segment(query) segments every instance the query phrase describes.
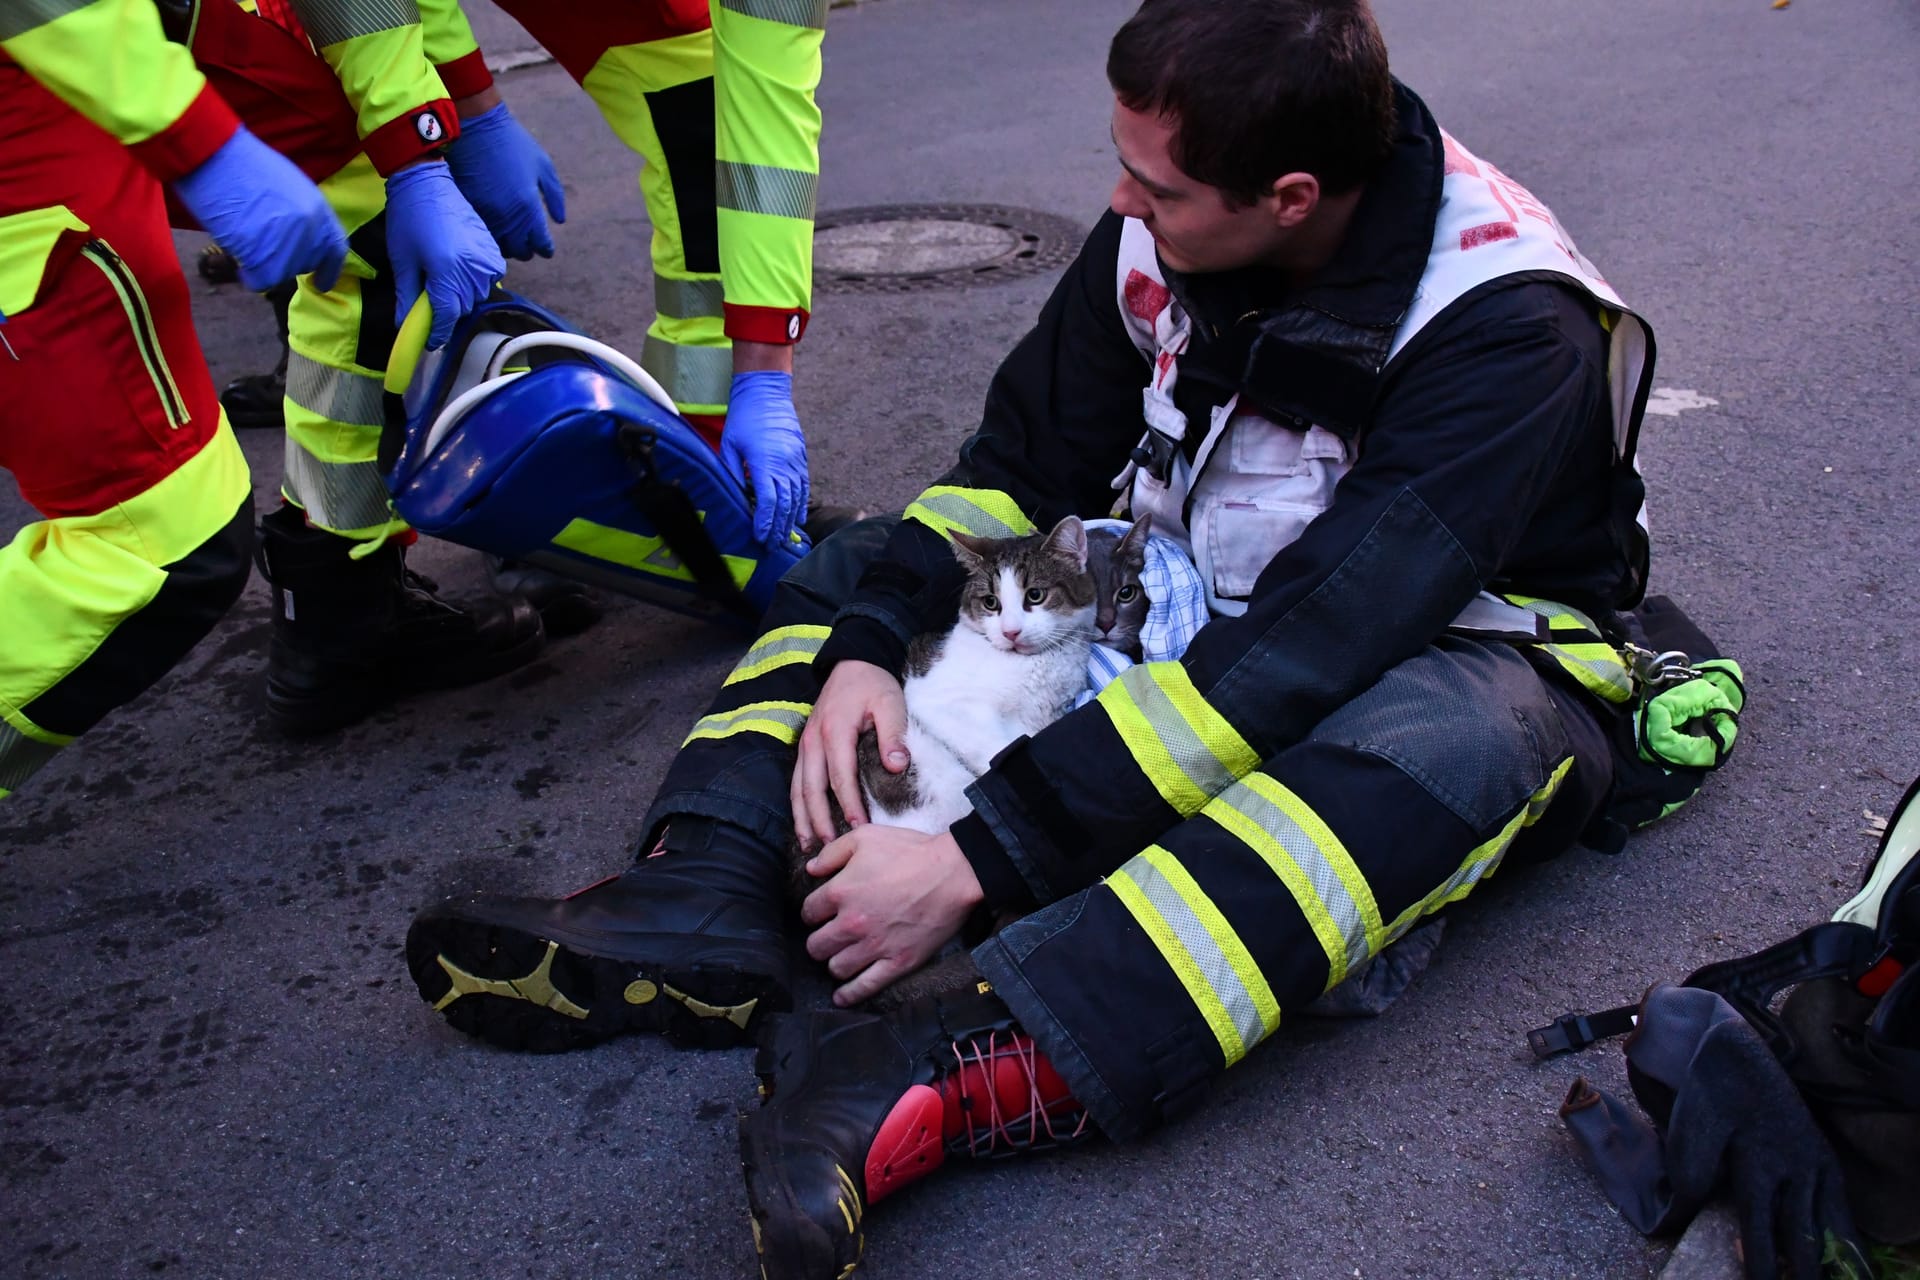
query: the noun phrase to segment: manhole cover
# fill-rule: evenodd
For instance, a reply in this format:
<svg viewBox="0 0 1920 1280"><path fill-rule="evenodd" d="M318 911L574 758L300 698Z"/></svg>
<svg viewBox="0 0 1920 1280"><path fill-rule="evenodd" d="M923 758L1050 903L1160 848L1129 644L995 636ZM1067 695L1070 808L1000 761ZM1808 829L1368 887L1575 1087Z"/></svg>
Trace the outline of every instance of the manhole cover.
<svg viewBox="0 0 1920 1280"><path fill-rule="evenodd" d="M815 289L830 292L902 292L994 282L1058 270L1072 259L1084 239L1086 229L1068 219L1035 211L991 205L881 205L818 214L813 252Z"/></svg>

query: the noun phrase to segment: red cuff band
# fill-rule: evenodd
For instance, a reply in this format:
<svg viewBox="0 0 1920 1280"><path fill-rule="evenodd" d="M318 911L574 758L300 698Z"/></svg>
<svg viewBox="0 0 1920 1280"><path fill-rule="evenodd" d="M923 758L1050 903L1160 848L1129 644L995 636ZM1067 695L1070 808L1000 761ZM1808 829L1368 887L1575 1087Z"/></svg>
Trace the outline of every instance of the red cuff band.
<svg viewBox="0 0 1920 1280"><path fill-rule="evenodd" d="M493 78L485 64L482 52L477 49L470 53L447 63L437 65L436 69L450 98L457 100L478 94L494 84Z"/></svg>
<svg viewBox="0 0 1920 1280"><path fill-rule="evenodd" d="M239 127L239 121L228 105L211 86L206 86L185 110L166 130L142 142L131 144L128 149L139 162L163 182L170 182L196 169L231 138Z"/></svg>
<svg viewBox="0 0 1920 1280"><path fill-rule="evenodd" d="M804 308L786 309L725 303L723 307L725 334L729 339L775 345L785 345L798 342L804 333L811 314Z"/></svg>
<svg viewBox="0 0 1920 1280"><path fill-rule="evenodd" d="M365 137L363 147L378 172L384 177L454 141L459 135L459 124L450 99L442 98L409 109Z"/></svg>

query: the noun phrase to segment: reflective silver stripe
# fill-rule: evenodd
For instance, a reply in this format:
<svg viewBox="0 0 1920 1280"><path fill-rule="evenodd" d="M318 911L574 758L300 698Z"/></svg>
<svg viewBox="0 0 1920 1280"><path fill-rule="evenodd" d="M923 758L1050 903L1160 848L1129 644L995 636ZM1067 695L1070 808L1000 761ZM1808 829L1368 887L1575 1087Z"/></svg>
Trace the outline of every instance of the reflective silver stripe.
<svg viewBox="0 0 1920 1280"><path fill-rule="evenodd" d="M1267 1036L1267 1024L1260 1016L1260 1007L1208 927L1173 883L1165 875L1149 853L1129 859L1115 875L1125 875L1183 946L1202 979L1240 1034L1240 1054L1244 1054ZM1171 865L1179 865L1163 850L1155 850ZM1237 1057L1229 1049L1229 1066ZM1275 1025L1279 1025L1279 1009L1275 1009Z"/></svg>
<svg viewBox="0 0 1920 1280"><path fill-rule="evenodd" d="M716 201L719 208L743 212L810 220L814 218L817 175L806 171L718 160Z"/></svg>
<svg viewBox="0 0 1920 1280"><path fill-rule="evenodd" d="M1030 524L1023 528L1016 528L958 492L925 492L908 507L906 517L913 518L916 508L935 516L949 528L956 527L977 537L1004 538L1025 536L1035 531Z"/></svg>
<svg viewBox="0 0 1920 1280"><path fill-rule="evenodd" d="M317 458L290 437L286 440L283 486L288 496L305 510L310 521L323 528L335 531L361 530L386 525L392 518L388 492L375 462L331 463Z"/></svg>
<svg viewBox="0 0 1920 1280"><path fill-rule="evenodd" d="M830 0L718 0L721 8L748 16L794 26L824 29Z"/></svg>
<svg viewBox="0 0 1920 1280"><path fill-rule="evenodd" d="M656 274L654 278L655 309L662 315L678 319L723 316L724 290L720 279L678 279Z"/></svg>
<svg viewBox="0 0 1920 1280"><path fill-rule="evenodd" d="M90 4L93 0L10 0L0 7L0 40L10 40L37 27L57 20Z"/></svg>
<svg viewBox="0 0 1920 1280"><path fill-rule="evenodd" d="M811 710L811 704L781 701L768 701L748 704L730 711L711 714L698 721L682 745L704 738L723 738L746 732L759 732L791 746L797 740Z"/></svg>
<svg viewBox="0 0 1920 1280"><path fill-rule="evenodd" d="M744 682L779 668L800 663L810 663L819 653L831 631L831 627L816 625L796 625L774 629L757 640L725 680L726 685Z"/></svg>
<svg viewBox="0 0 1920 1280"><path fill-rule="evenodd" d="M1236 780L1239 774L1202 736L1199 729L1156 679L1160 668L1170 667L1184 676L1179 664L1165 663L1132 666L1096 698L1114 721L1134 759L1163 798L1182 816L1190 815ZM1221 747L1245 768L1250 768L1258 758L1203 699L1197 699L1216 725L1232 735L1232 742ZM1178 777L1167 777L1167 765L1177 772Z"/></svg>
<svg viewBox="0 0 1920 1280"><path fill-rule="evenodd" d="M725 406L728 402L733 370L732 352L729 347L698 347L677 345L648 334L644 345L641 362L644 369L660 381L678 406Z"/></svg>
<svg viewBox="0 0 1920 1280"><path fill-rule="evenodd" d="M1355 970L1372 955L1368 925L1362 910L1325 849L1288 813L1244 781L1226 789L1203 813L1219 821L1222 809L1234 810L1258 829L1252 832L1229 820L1221 824L1272 863L1272 855L1247 838L1264 834L1303 873L1316 901L1302 901L1296 886L1290 884L1300 908L1324 946L1328 942L1326 926L1331 926L1344 946L1344 969L1336 968L1334 982ZM1374 939L1380 931L1375 908Z"/></svg>
<svg viewBox="0 0 1920 1280"><path fill-rule="evenodd" d="M378 428L384 424L383 386L380 379L346 370L329 367L293 351L289 356L285 395L296 405L331 422Z"/></svg>
<svg viewBox="0 0 1920 1280"><path fill-rule="evenodd" d="M0 720L0 794L4 794L17 788L52 759L60 747L25 735L9 723Z"/></svg>
<svg viewBox="0 0 1920 1280"><path fill-rule="evenodd" d="M418 24L422 21L415 0L310 0L298 6L301 22L316 47L323 48L356 37Z"/></svg>

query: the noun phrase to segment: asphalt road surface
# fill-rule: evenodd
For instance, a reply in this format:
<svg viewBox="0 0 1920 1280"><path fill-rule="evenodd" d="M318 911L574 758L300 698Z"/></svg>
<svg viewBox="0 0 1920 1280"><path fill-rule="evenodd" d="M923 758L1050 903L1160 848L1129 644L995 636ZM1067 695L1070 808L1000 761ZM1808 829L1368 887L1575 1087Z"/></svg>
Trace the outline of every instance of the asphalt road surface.
<svg viewBox="0 0 1920 1280"><path fill-rule="evenodd" d="M1920 569L1916 562L1916 226L1919 18L1904 0L1575 3L1571 0L1380 1L1396 68L1454 133L1543 196L1659 335L1661 406L1643 433L1659 591L1678 596L1750 673L1740 753L1691 806L1611 858L1584 851L1493 883L1456 914L1433 968L1381 1019L1337 1025L1298 1020L1231 1074L1200 1114L1147 1141L948 1172L870 1214L866 1276L1651 1276L1669 1251L1626 1228L1582 1169L1553 1109L1576 1073L1622 1085L1617 1050L1537 1066L1523 1033L1565 1010L1602 1007L1815 922L1851 894L1873 846L1865 829L1920 768ZM410 701L327 740L290 744L260 724L268 603L257 579L227 620L172 674L0 805L0 970L11 1002L0 1029L0 1275L89 1277L745 1277L755 1273L732 1132L754 1093L747 1052L686 1053L643 1039L558 1058L494 1053L448 1031L418 1000L399 957L410 912L443 891L480 886L560 893L621 866L652 786L741 647L702 625L623 600L600 626L497 684ZM899 202L972 202L1035 209L1090 226L1114 179L1102 59L1125 0L865 0L830 15L821 209ZM819 497L897 509L940 469L976 414L991 368L1029 323L1050 283L1041 276L980 287L819 296L798 382ZM504 92L553 153L570 191L558 254L510 280L599 337L637 352L651 305L634 163L563 73L549 64L508 73ZM267 367L275 355L267 307L233 285L195 297L215 381ZM452 585L478 585L474 553L425 544L414 562ZM278 489L280 439L245 435L261 504ZM0 521L30 514L8 493Z"/></svg>

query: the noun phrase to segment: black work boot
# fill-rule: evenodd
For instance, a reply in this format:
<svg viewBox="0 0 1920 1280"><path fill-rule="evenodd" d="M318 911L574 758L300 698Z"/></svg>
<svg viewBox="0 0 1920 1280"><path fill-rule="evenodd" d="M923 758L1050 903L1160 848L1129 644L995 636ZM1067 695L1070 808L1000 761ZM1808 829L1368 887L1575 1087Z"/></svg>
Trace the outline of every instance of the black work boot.
<svg viewBox="0 0 1920 1280"><path fill-rule="evenodd" d="M583 632L600 620L604 611L598 595L584 583L525 562L489 555L485 558L493 585L501 594L524 596L539 611L548 638L561 638Z"/></svg>
<svg viewBox="0 0 1920 1280"><path fill-rule="evenodd" d="M419 690L456 687L495 676L523 665L538 653L544 641L539 615L525 599L489 596L462 607L441 599L431 581L405 568L402 547L391 541L356 560L354 541L307 525L300 509L288 505L262 519L258 562L273 591L275 609L267 677L268 716L286 733L319 733L348 725L394 699Z"/></svg>
<svg viewBox="0 0 1920 1280"><path fill-rule="evenodd" d="M563 899L543 899L484 894L448 899L417 914L407 936L407 965L423 997L457 1029L504 1048L544 1053L572 1049L631 1032L659 1032L682 1046L720 1048L751 1043L766 1013L790 1007L785 926L787 911L779 859L738 828L701 819L679 819L668 832L675 847Z"/></svg>
<svg viewBox="0 0 1920 1280"><path fill-rule="evenodd" d="M849 1274L864 1252L863 1217L869 1205L933 1172L950 1155L987 1156L1060 1145L1091 1135L1092 1126L1055 1071L983 982L880 1014L836 1010L776 1018L755 1060L765 1106L740 1120L740 1147L755 1240L765 1280L836 1280Z"/></svg>

